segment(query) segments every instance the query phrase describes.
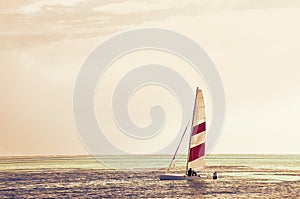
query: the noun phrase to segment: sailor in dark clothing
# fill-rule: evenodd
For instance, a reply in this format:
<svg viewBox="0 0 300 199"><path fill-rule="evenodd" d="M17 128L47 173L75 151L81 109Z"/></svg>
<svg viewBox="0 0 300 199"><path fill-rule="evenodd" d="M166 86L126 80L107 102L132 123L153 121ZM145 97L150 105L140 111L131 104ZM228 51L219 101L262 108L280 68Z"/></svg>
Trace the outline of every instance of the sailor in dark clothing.
<svg viewBox="0 0 300 199"><path fill-rule="evenodd" d="M214 172L213 175L213 179L217 179L217 172Z"/></svg>
<svg viewBox="0 0 300 199"><path fill-rule="evenodd" d="M192 176L193 171L192 168L189 168L188 173L187 171L188 176Z"/></svg>
<svg viewBox="0 0 300 199"><path fill-rule="evenodd" d="M192 174L192 176L197 176L197 174L193 169Z"/></svg>

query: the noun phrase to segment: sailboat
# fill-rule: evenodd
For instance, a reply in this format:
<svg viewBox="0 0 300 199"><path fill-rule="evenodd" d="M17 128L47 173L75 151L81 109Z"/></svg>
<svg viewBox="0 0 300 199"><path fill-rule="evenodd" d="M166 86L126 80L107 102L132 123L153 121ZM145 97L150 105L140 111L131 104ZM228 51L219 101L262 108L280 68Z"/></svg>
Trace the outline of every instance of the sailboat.
<svg viewBox="0 0 300 199"><path fill-rule="evenodd" d="M188 153L186 165L186 170L185 174L166 174L160 175L160 180L197 180L203 178L208 178L208 175L203 172L205 167L205 159L204 161L205 153L205 146L206 124L206 120L205 107L203 95L202 90L197 87L195 100L193 112L192 124L190 132L190 136L189 143ZM186 128L174 155L169 168L171 167L172 163L175 159L178 150L182 140L186 132L187 128ZM213 178L216 179L217 172L214 172Z"/></svg>

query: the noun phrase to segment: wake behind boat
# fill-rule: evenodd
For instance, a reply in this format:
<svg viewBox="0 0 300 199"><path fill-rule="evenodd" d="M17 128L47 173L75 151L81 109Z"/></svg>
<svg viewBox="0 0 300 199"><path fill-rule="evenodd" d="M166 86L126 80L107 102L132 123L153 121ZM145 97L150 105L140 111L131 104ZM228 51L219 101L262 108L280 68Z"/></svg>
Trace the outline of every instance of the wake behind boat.
<svg viewBox="0 0 300 199"><path fill-rule="evenodd" d="M204 161L205 153L205 146L206 124L206 120L205 107L203 95L202 91L197 86L195 100L193 112L193 116L189 142L189 146L187 159L186 170L185 174L179 174L169 173L160 175L160 180L198 180L202 178L206 178L210 177L205 173L205 159ZM170 165L168 169L169 170L176 157L178 149L185 134L187 129L187 126L182 136L179 144L176 150ZM215 171L213 174L213 179L217 179L217 174Z"/></svg>

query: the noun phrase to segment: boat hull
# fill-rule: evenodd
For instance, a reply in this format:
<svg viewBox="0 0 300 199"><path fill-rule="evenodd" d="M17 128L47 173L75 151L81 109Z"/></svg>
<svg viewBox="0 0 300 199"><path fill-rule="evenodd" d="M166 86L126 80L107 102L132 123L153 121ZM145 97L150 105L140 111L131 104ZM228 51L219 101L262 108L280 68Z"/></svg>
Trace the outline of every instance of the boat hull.
<svg viewBox="0 0 300 199"><path fill-rule="evenodd" d="M160 180L190 180L188 181L200 180L204 178L208 178L207 177L197 176L190 176L179 174L162 174L164 175L160 175Z"/></svg>

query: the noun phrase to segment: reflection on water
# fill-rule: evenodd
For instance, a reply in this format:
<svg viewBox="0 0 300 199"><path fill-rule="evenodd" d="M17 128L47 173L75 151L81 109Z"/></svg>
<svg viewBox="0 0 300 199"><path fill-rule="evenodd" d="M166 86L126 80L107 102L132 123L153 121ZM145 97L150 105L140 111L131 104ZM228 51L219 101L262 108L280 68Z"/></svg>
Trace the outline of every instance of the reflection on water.
<svg viewBox="0 0 300 199"><path fill-rule="evenodd" d="M286 197L291 198L300 198L300 171L299 156L269 156L253 156L215 155L207 157L208 173L218 170L219 178L215 180L210 179L198 181L159 181L159 175L163 173L163 169L157 169L163 162L167 167L170 156L132 157L118 157L119 163L131 170L111 169L107 168L91 157L84 156L62 157L4 157L0 159L0 194L2 198L26 198L31 197L38 198L79 197L83 198L100 197L122 198L126 197L135 198L246 198L282 198ZM185 162L184 158L177 163L184 173ZM134 167L139 167L144 164L147 164L147 169L134 169ZM115 156L112 160L117 163Z"/></svg>
<svg viewBox="0 0 300 199"><path fill-rule="evenodd" d="M290 172L278 172L274 171L274 172L234 172L227 172L226 171L225 176L229 176L240 177L248 179L250 178L260 180L268 181L272 180L273 182L278 181L276 182L285 181L300 181L300 175L298 175L293 172L289 173Z"/></svg>

